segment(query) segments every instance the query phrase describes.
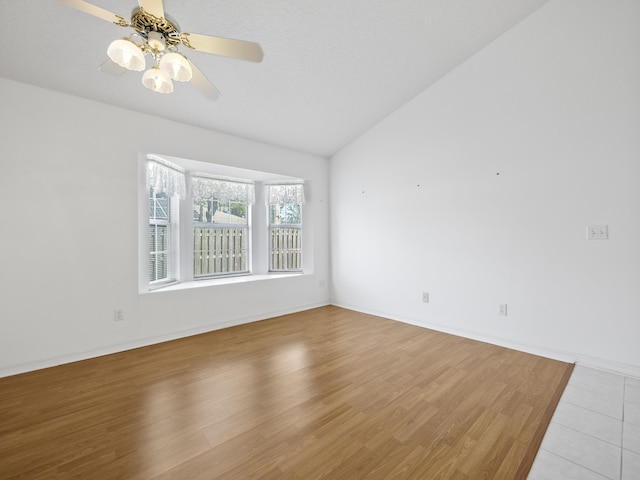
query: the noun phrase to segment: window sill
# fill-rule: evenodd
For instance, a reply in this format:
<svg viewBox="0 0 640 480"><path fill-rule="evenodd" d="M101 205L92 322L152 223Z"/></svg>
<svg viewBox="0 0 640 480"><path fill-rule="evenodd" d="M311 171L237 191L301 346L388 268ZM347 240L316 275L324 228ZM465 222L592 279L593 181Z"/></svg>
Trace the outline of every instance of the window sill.
<svg viewBox="0 0 640 480"><path fill-rule="evenodd" d="M278 279L303 276L308 274L301 272L296 272L292 273L277 273L250 275L245 275L229 277L208 279L196 280L185 282L174 283L163 286L147 291L140 293L147 294L152 294L162 292L184 290L222 285L246 283L265 281L269 281Z"/></svg>

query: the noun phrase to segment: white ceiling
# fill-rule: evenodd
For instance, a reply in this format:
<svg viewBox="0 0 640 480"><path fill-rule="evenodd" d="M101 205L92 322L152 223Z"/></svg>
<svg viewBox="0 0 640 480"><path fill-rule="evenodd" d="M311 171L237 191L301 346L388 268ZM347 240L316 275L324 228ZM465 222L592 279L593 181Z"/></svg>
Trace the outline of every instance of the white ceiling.
<svg viewBox="0 0 640 480"><path fill-rule="evenodd" d="M96 67L107 59L106 49L111 41L132 31L75 10L55 0L0 0L4 44L0 58L0 76L10 79L292 149L328 157L515 25L548 0L164 0L165 12L177 21L182 31L260 42L266 55L262 63L254 63L183 50L223 95L216 103L205 99L192 84L176 84L174 94L159 95L142 87L141 72L127 72L118 78L101 73ZM128 19L137 0L94 0L96 4Z"/></svg>

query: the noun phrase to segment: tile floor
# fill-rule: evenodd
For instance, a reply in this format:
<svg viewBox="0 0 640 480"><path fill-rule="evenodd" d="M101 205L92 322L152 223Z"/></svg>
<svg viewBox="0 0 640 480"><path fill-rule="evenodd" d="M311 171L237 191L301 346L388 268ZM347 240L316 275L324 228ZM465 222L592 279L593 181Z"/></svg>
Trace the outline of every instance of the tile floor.
<svg viewBox="0 0 640 480"><path fill-rule="evenodd" d="M549 426L527 480L640 480L640 380L580 366L576 366Z"/></svg>

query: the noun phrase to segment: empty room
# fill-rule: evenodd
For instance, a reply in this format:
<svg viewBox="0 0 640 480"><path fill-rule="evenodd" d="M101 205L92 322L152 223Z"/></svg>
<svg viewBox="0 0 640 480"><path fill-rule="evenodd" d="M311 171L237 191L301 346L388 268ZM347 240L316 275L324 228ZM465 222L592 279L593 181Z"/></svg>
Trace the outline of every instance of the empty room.
<svg viewBox="0 0 640 480"><path fill-rule="evenodd" d="M0 0L5 42L0 63L1 134L0 212L0 479L174 479L635 480L640 478L640 37L638 0L271 1L137 0Z"/></svg>

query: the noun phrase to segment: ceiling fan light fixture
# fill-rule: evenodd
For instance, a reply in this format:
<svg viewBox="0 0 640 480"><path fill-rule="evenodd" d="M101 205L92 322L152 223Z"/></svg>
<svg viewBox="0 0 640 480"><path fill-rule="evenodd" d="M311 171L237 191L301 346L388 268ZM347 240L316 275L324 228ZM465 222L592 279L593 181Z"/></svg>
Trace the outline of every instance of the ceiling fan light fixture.
<svg viewBox="0 0 640 480"><path fill-rule="evenodd" d="M185 56L178 52L169 52L162 57L159 64L160 70L166 74L172 79L176 81L185 82L190 81L192 77L192 69L188 60Z"/></svg>
<svg viewBox="0 0 640 480"><path fill-rule="evenodd" d="M147 42L149 46L154 53L160 53L164 51L166 47L166 43L165 38L160 32L154 31L150 31L147 35Z"/></svg>
<svg viewBox="0 0 640 480"><path fill-rule="evenodd" d="M109 58L118 65L129 70L138 71L143 71L146 65L145 62L144 54L138 45L128 39L125 38L121 39L117 39L110 44L107 51Z"/></svg>
<svg viewBox="0 0 640 480"><path fill-rule="evenodd" d="M157 66L154 66L145 72L142 78L142 82L144 86L153 91L159 93L169 93L173 92L173 84L170 77Z"/></svg>
<svg viewBox="0 0 640 480"><path fill-rule="evenodd" d="M190 60L179 52L177 46L182 45L189 49L211 54L255 62L262 62L264 54L258 43L195 33L183 32L175 21L164 12L164 0L137 0L137 7L134 7L129 20L94 4L92 0L57 0L78 10L121 27L130 27L134 31L129 38L118 39L110 44L107 51L110 60L99 66L102 72L119 75L125 70L144 71L146 67L145 55L151 56L153 67L142 75L142 83L148 88L156 92L170 93L174 90L172 80L184 82L189 81L209 99L214 100L219 98L220 92Z"/></svg>

